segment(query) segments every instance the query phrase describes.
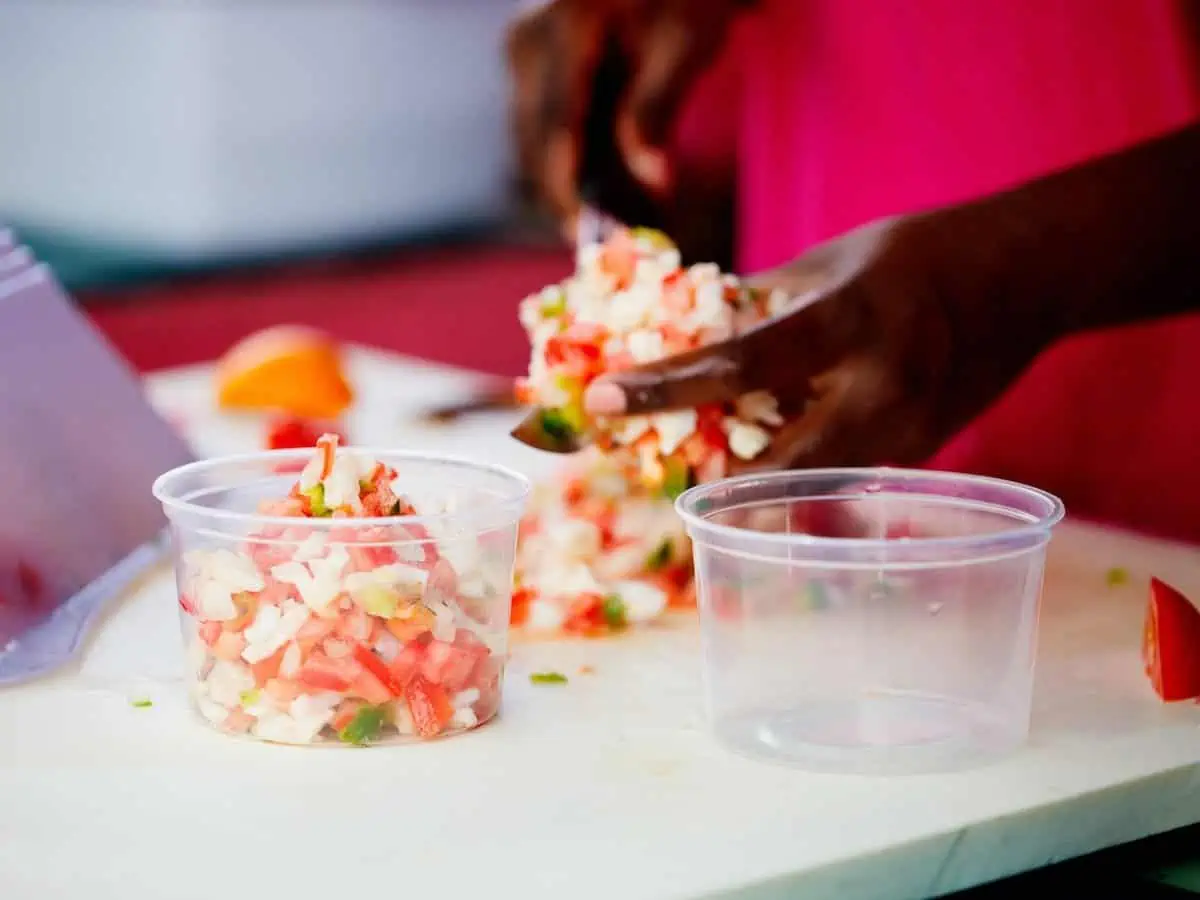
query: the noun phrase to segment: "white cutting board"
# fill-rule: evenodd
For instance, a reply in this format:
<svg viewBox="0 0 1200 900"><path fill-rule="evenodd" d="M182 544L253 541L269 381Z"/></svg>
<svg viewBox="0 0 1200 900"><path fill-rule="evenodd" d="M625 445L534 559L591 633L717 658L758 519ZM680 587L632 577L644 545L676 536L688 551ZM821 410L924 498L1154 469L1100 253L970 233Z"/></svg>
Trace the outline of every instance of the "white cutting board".
<svg viewBox="0 0 1200 900"><path fill-rule="evenodd" d="M887 779L812 775L744 760L723 751L705 733L701 719L696 629L690 619L615 640L527 644L515 646L501 718L477 733L425 746L365 750L282 748L226 738L194 722L184 703L173 587L165 572L151 577L112 618L75 671L0 694L0 897L84 896L97 900L317 898L392 891L409 896L560 898L579 900L700 897L911 898L932 896L1200 820L1200 707L1159 705L1140 670L1139 645L1146 579L1152 573L1200 593L1200 550L1069 523L1056 534L1048 568L1033 738L1027 748L1004 763L967 773ZM414 409L466 390L472 377L364 352L353 359L363 401L350 426L356 440L469 454L544 472L548 461L498 436L511 415L435 430L405 424ZM152 395L161 408L188 414L202 453L258 447L260 426L212 414L207 369L151 378ZM571 675L566 686L532 686L527 675L547 668ZM1128 586L1107 587L1105 573L1113 565L1130 570ZM155 701L149 710L130 706L142 696Z"/></svg>

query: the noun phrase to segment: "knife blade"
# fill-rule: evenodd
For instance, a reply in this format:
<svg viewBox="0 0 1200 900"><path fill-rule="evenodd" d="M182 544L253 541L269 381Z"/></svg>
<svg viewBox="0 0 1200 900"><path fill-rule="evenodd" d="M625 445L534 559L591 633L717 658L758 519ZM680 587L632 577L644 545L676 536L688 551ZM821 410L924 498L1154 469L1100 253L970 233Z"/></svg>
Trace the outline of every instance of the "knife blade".
<svg viewBox="0 0 1200 900"><path fill-rule="evenodd" d="M190 448L146 401L139 379L75 305L46 266L34 263L0 276L0 491L7 512L0 520L0 683L26 679L66 661L80 648L88 627L134 576L162 555L163 513L149 492L155 476L193 459Z"/></svg>

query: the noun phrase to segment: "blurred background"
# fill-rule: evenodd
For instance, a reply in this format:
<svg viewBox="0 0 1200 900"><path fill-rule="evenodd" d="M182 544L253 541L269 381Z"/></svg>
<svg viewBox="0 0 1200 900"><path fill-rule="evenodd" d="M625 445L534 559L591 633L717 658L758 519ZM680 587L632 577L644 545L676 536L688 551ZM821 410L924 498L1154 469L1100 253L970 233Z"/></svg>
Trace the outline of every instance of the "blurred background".
<svg viewBox="0 0 1200 900"><path fill-rule="evenodd" d="M517 200L508 127L503 34L518 5L514 0L238 0L198 0L184 4L155 0L6 0L0 4L0 216L55 270L117 346L142 370L214 359L248 332L283 321L313 324L343 338L508 375L523 371L527 348L513 309L520 296L564 275L571 262L554 229L532 221Z"/></svg>

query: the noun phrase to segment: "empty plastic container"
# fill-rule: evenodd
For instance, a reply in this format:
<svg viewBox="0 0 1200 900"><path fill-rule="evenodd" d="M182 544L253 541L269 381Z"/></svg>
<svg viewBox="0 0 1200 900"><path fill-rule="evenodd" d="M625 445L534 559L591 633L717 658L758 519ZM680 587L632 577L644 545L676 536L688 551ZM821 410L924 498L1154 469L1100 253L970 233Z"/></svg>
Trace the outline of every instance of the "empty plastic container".
<svg viewBox="0 0 1200 900"><path fill-rule="evenodd" d="M162 475L153 487L170 520L187 661L185 679L196 711L217 729L279 743L360 745L439 737L471 729L489 720L498 710L506 651L517 528L529 487L524 477L498 467L447 458L345 448L336 455L353 459L350 486L385 482L400 500L394 516L369 518L288 516L289 491L312 450L278 451L195 462ZM309 492L309 503L324 505L323 484ZM375 462L395 469L395 480Z"/></svg>
<svg viewBox="0 0 1200 900"><path fill-rule="evenodd" d="M736 751L813 770L876 773L916 772L966 767L1006 753L1023 743L1029 732L1037 624L1047 542L1065 510L1057 498L1034 488L1000 480L956 474L888 469L798 471L738 477L695 487L678 498L677 507L693 540L701 615L706 700L717 739Z"/></svg>

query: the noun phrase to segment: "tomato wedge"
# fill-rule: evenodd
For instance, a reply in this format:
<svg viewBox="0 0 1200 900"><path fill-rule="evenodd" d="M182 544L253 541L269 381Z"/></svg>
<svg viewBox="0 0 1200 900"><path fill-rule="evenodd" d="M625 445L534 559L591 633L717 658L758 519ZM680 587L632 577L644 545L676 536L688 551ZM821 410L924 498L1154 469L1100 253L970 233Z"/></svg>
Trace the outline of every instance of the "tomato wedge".
<svg viewBox="0 0 1200 900"><path fill-rule="evenodd" d="M295 680L304 689L317 692L324 691L346 692L363 671L361 664L355 659L348 657L333 658L323 653L314 652L306 659Z"/></svg>
<svg viewBox="0 0 1200 900"><path fill-rule="evenodd" d="M405 694L415 729L420 736L426 738L434 737L441 733L454 715L454 708L444 689L417 674L406 687Z"/></svg>
<svg viewBox="0 0 1200 900"><path fill-rule="evenodd" d="M530 606L536 595L530 588L515 588L512 594L512 602L510 616L510 624L515 627L525 624L529 616Z"/></svg>
<svg viewBox="0 0 1200 900"><path fill-rule="evenodd" d="M256 684L260 687L264 686L270 680L276 678L279 672L283 657L287 651L288 644L286 644L273 654L265 659L250 665L251 672L255 678Z"/></svg>
<svg viewBox="0 0 1200 900"><path fill-rule="evenodd" d="M393 683L405 686L419 673L424 655L424 648L420 640L414 639L405 644L395 658L389 665L389 669Z"/></svg>
<svg viewBox="0 0 1200 900"><path fill-rule="evenodd" d="M1179 591L1156 578L1151 578L1150 594L1143 635L1143 663L1155 691L1164 702L1173 702L1200 697L1200 610Z"/></svg>
<svg viewBox="0 0 1200 900"><path fill-rule="evenodd" d="M443 687L447 691L454 693L466 687L480 660L488 655L487 647L479 643L471 644L460 642L449 644L439 641L431 641L427 647L421 666L421 673L428 680Z"/></svg>
<svg viewBox="0 0 1200 900"><path fill-rule="evenodd" d="M403 691L403 684L380 658L369 648L357 643L353 647L352 654L355 660L371 675L380 682L392 697L400 696Z"/></svg>

